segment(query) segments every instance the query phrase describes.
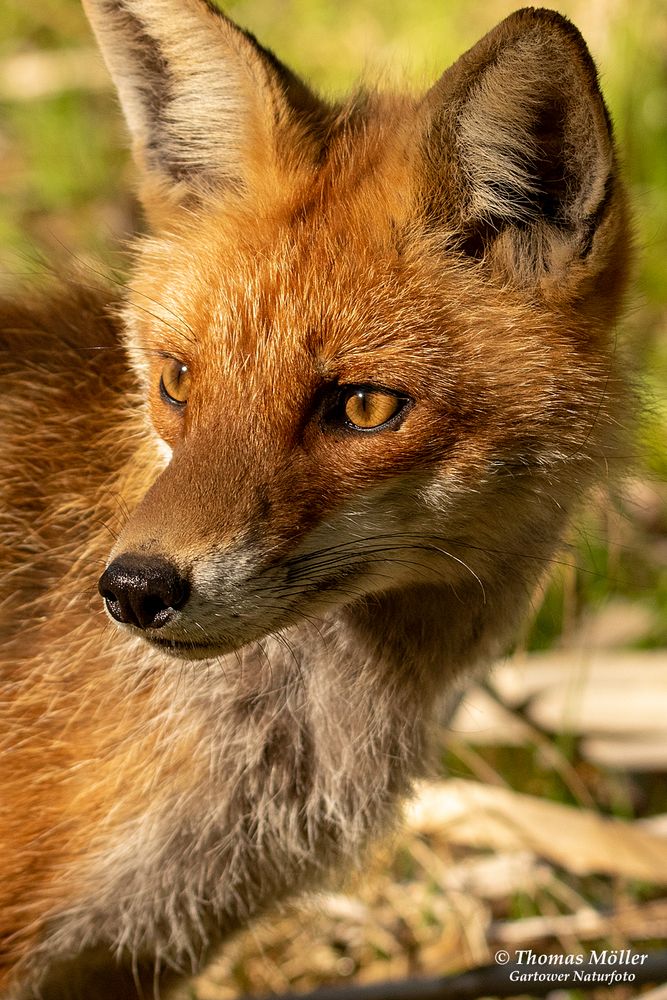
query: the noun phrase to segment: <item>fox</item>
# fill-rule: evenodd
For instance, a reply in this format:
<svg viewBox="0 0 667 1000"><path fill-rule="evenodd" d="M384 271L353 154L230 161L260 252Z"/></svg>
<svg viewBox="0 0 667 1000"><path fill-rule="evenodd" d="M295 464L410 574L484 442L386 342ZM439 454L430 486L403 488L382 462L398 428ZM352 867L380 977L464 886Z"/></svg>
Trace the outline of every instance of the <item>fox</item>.
<svg viewBox="0 0 667 1000"><path fill-rule="evenodd" d="M630 270L631 227L612 129L592 57L576 27L555 11L525 7L504 19L422 93L360 89L341 101L325 100L209 0L84 0L85 11L116 87L131 139L146 227L133 244L130 277L122 290L74 273L0 300L2 470L0 609L2 699L0 703L0 996L6 1000L164 997L240 928L296 895L332 885L391 830L416 780L430 773L435 728L463 683L509 649L578 506L621 460L630 394L615 335Z"/></svg>

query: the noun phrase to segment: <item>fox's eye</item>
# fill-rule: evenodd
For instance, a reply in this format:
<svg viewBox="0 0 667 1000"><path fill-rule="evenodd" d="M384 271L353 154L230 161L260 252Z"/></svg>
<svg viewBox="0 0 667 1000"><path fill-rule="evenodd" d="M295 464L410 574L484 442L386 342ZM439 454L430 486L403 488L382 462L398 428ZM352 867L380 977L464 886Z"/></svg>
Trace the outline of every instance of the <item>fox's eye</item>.
<svg viewBox="0 0 667 1000"><path fill-rule="evenodd" d="M357 386L351 386L343 393L341 401L342 416L345 424L349 429L364 431L371 431L397 425L399 416L404 412L411 401L407 397L401 396L395 393L371 387Z"/></svg>
<svg viewBox="0 0 667 1000"><path fill-rule="evenodd" d="M183 406L187 401L191 386L191 377L187 365L175 359L171 358L165 362L161 373L160 384L160 391L163 398L172 405Z"/></svg>

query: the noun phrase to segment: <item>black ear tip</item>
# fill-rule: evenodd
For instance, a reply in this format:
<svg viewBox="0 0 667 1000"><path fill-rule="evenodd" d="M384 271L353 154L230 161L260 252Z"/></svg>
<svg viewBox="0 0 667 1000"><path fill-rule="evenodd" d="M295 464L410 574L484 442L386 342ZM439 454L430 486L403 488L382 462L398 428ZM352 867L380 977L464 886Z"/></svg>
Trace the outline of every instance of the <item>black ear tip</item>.
<svg viewBox="0 0 667 1000"><path fill-rule="evenodd" d="M533 30L549 33L552 37L559 36L563 43L570 46L575 50L588 77L591 86L597 88L598 84L598 76L597 69L585 39L576 25L564 15L552 9L526 7L512 13L499 25L500 30L504 26L516 28L513 34L521 35Z"/></svg>
<svg viewBox="0 0 667 1000"><path fill-rule="evenodd" d="M509 26L514 23L524 30L540 27L562 31L568 35L575 36L583 41L583 38L579 30L566 16L555 10L547 8L524 7L507 16L501 24Z"/></svg>

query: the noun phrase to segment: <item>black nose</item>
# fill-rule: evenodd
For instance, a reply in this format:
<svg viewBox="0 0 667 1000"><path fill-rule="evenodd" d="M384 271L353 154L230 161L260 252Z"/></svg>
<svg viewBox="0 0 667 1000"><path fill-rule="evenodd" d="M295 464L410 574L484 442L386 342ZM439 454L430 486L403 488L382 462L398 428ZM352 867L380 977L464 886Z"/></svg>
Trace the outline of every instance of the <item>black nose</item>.
<svg viewBox="0 0 667 1000"><path fill-rule="evenodd" d="M128 553L115 558L99 579L98 588L112 617L122 623L130 624L143 629L163 627L172 617L175 611L184 605L189 595L189 584L172 564L160 557Z"/></svg>

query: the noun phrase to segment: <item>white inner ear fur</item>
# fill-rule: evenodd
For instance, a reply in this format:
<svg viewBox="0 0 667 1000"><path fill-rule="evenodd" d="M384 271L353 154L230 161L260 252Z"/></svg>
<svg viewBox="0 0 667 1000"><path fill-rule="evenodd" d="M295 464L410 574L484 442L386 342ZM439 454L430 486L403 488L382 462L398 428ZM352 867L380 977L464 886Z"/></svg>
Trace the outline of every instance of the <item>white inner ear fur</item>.
<svg viewBox="0 0 667 1000"><path fill-rule="evenodd" d="M240 30L211 11L201 0L125 0L110 12L100 0L85 0L85 5L109 69L116 84L125 116L138 149L148 148L149 156L158 146L158 155L182 170L202 170L226 177L237 177L237 159L247 150L247 118L252 114L254 126L268 123L270 108L266 93L261 93L267 82L253 49Z"/></svg>

